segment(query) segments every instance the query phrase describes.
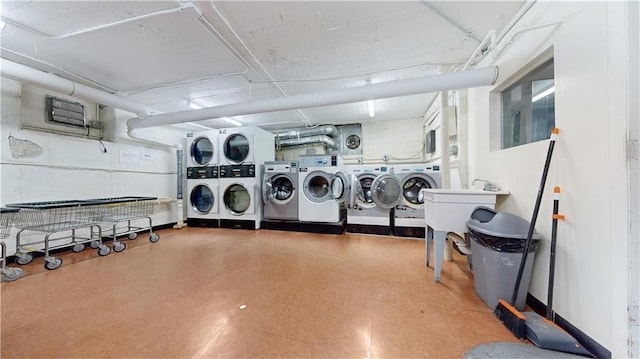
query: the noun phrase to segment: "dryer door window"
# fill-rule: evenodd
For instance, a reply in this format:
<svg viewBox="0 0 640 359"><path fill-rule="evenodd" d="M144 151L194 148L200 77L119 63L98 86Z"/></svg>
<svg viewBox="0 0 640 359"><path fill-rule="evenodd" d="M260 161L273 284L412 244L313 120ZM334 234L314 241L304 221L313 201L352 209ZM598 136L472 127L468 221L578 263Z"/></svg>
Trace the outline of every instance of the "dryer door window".
<svg viewBox="0 0 640 359"><path fill-rule="evenodd" d="M207 165L212 160L214 152L213 146L210 140L206 137L200 137L195 140L192 144L190 150L190 154L194 162L201 165Z"/></svg>
<svg viewBox="0 0 640 359"><path fill-rule="evenodd" d="M396 177L390 174L378 176L371 184L371 198L376 205L382 208L389 209L395 207L402 199L402 193L400 184Z"/></svg>
<svg viewBox="0 0 640 359"><path fill-rule="evenodd" d="M194 211L200 214L208 214L212 209L215 203L215 199L213 193L209 187L205 185L198 185L194 187L190 194L190 204Z"/></svg>
<svg viewBox="0 0 640 359"><path fill-rule="evenodd" d="M242 163L248 157L250 149L250 144L248 138L241 134L231 134L226 140L224 144L224 154L226 158L232 162L237 163Z"/></svg>
<svg viewBox="0 0 640 359"><path fill-rule="evenodd" d="M402 186L403 196L404 199L411 204L416 205L422 205L424 202L423 195L419 192L423 189L435 188L435 185L425 176L411 176L404 181Z"/></svg>
<svg viewBox="0 0 640 359"><path fill-rule="evenodd" d="M332 177L330 185L331 189L331 197L339 202L344 202L347 198L349 194L350 188L348 179L346 175L342 172L338 172Z"/></svg>
<svg viewBox="0 0 640 359"><path fill-rule="evenodd" d="M225 190L223 201L224 199L225 206L229 212L235 215L241 215L246 212L249 208L251 203L251 197L249 192L243 185L239 184L234 184L230 186Z"/></svg>
<svg viewBox="0 0 640 359"><path fill-rule="evenodd" d="M304 185L304 189L305 197L309 200L315 203L321 203L331 199L329 190L330 184L330 177L326 172L322 171L315 171L308 174L305 178Z"/></svg>
<svg viewBox="0 0 640 359"><path fill-rule="evenodd" d="M271 181L271 192L270 196L272 201L277 204L283 205L289 202L293 199L295 189L293 183L290 178L285 175L276 175Z"/></svg>

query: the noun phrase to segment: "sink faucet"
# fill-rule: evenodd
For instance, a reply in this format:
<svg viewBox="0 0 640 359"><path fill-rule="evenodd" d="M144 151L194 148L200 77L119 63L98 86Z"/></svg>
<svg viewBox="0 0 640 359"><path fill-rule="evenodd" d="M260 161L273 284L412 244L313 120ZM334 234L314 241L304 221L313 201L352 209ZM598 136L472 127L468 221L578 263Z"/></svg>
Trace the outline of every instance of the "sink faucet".
<svg viewBox="0 0 640 359"><path fill-rule="evenodd" d="M488 191L498 191L498 185L488 180L477 178L476 178L472 180L471 186L474 186L476 182L484 182L483 190Z"/></svg>

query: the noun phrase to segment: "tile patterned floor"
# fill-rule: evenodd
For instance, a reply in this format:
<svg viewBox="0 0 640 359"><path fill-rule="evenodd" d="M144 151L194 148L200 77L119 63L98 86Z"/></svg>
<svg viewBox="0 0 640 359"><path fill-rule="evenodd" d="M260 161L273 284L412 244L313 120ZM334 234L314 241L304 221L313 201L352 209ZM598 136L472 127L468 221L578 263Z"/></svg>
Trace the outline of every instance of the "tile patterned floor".
<svg viewBox="0 0 640 359"><path fill-rule="evenodd" d="M65 264L55 271L44 271L41 256L23 268L26 275L18 281L2 284L1 311L1 356L5 358L250 358L256 357L321 358L458 358L475 345L495 341L518 342L474 293L472 275L466 271L466 259L454 253L454 262L445 262L440 284L433 282L433 269L424 267L424 242L392 237L349 234L329 235L264 230L254 231L222 229L187 228L160 230L160 242L151 245L145 234L133 241L127 241L128 249L99 258L94 250L61 254Z"/></svg>

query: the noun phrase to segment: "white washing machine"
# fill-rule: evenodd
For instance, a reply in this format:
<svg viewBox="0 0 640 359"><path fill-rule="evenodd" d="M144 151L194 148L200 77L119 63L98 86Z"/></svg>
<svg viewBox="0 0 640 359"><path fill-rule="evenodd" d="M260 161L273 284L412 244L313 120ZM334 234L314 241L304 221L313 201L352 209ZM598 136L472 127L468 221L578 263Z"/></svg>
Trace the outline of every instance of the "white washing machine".
<svg viewBox="0 0 640 359"><path fill-rule="evenodd" d="M236 128L219 129L219 141L220 165L256 164L260 165L267 161L275 161L275 136L270 132L257 127L234 127Z"/></svg>
<svg viewBox="0 0 640 359"><path fill-rule="evenodd" d="M350 187L348 178L342 170L342 159L336 155L305 155L299 157L299 183L302 188L301 194L299 198L299 215L300 221L311 222L334 223L341 222L344 218L343 213L344 203L349 195Z"/></svg>
<svg viewBox="0 0 640 359"><path fill-rule="evenodd" d="M431 188L442 188L442 180L439 165L417 164L394 165L394 173L400 183L402 194L400 203L395 206L394 213L393 233L397 236L414 237L424 239L424 200L419 190Z"/></svg>
<svg viewBox="0 0 640 359"><path fill-rule="evenodd" d="M263 209L263 216L265 220L288 220L299 221L299 216L298 199L299 195L298 188L298 161L275 161L273 162L265 162L261 190Z"/></svg>
<svg viewBox="0 0 640 359"><path fill-rule="evenodd" d="M217 166L219 163L219 155L218 130L214 131L203 131L192 133L187 133L187 146L188 150L187 157L187 167Z"/></svg>
<svg viewBox="0 0 640 359"><path fill-rule="evenodd" d="M391 219L395 206L399 204L402 199L402 193L400 183L397 177L393 175L393 168L384 164L377 165L350 165L345 168L350 177L351 185L351 192L347 212L347 232L378 234L392 234Z"/></svg>
<svg viewBox="0 0 640 359"><path fill-rule="evenodd" d="M187 222L189 226L219 227L219 179L218 166L208 166L204 167L188 167L187 170Z"/></svg>
<svg viewBox="0 0 640 359"><path fill-rule="evenodd" d="M260 202L259 185L259 174L256 170L256 165L252 164L244 164L242 165L226 165L220 166L220 192L222 199L222 203L220 209L220 227L227 228L250 229L259 229L262 216L262 206Z"/></svg>

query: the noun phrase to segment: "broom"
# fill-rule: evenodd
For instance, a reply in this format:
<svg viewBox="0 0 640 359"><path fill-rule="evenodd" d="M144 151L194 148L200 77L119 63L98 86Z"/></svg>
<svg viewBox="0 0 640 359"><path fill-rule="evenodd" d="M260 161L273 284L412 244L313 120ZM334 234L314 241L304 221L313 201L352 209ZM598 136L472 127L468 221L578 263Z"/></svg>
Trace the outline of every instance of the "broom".
<svg viewBox="0 0 640 359"><path fill-rule="evenodd" d="M526 336L526 324L525 326L526 317L514 307L516 302L529 250L533 239L533 235L546 181L555 143L559 130L554 128L550 137L550 141L542 176L531 220L526 239L522 257L514 286L511 303L503 299L499 299L496 307L494 313L499 320L519 339L524 339Z"/></svg>

